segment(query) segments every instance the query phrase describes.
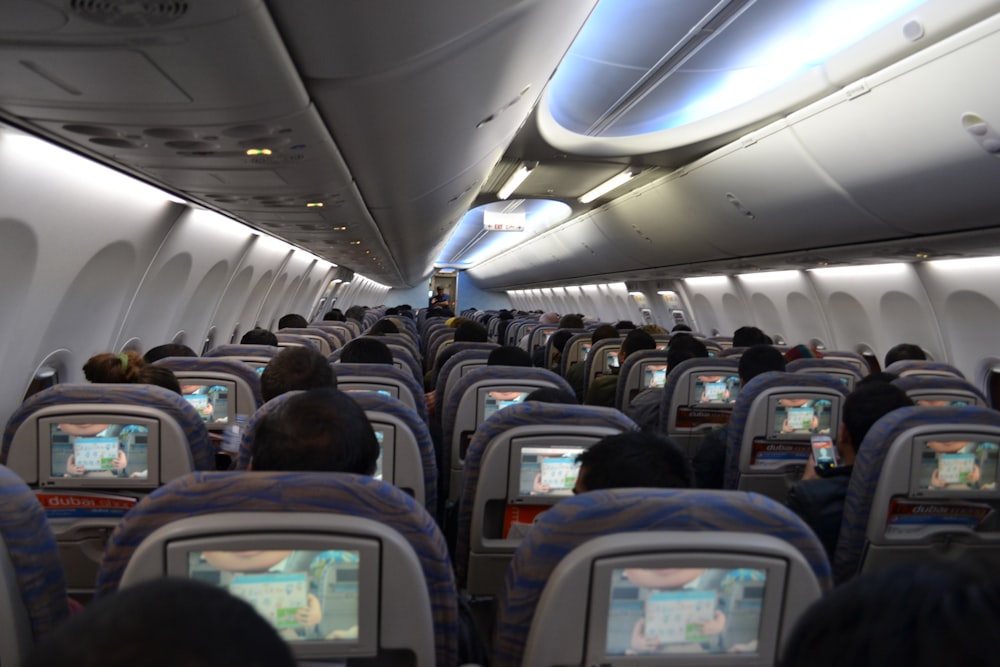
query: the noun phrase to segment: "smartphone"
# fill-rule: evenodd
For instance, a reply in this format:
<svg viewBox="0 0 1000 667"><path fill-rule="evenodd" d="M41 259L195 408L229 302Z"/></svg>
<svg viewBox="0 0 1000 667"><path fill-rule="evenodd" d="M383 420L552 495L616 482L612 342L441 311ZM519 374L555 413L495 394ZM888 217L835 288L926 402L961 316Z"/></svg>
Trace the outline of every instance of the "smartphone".
<svg viewBox="0 0 1000 667"><path fill-rule="evenodd" d="M811 437L811 444L814 458L817 469L823 471L832 469L838 466L839 460L838 452L831 438L825 435L815 435Z"/></svg>

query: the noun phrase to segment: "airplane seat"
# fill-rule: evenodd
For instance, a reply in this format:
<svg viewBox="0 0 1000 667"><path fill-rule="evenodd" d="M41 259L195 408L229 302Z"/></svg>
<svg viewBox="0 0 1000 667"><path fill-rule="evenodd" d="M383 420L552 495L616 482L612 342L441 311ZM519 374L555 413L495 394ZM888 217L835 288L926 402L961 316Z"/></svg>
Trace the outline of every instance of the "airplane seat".
<svg viewBox="0 0 1000 667"><path fill-rule="evenodd" d="M328 356L330 352L340 346L339 339L332 334L319 328L310 326L302 328L285 328L278 331L277 334L288 334L305 336L311 339L316 343L321 354Z"/></svg>
<svg viewBox="0 0 1000 667"><path fill-rule="evenodd" d="M867 374L867 370L863 373L859 371L857 364L845 359L823 357L825 358L804 358L793 360L786 365L786 372L803 373L818 373L838 377L845 385L852 392L857 383Z"/></svg>
<svg viewBox="0 0 1000 667"><path fill-rule="evenodd" d="M445 362L438 374L434 394L435 414L440 415L440 410L448 394L449 387L455 383L448 380L456 380L475 368L487 365L487 361L492 349L477 347L473 348L461 349ZM460 345L459 342L452 345Z"/></svg>
<svg viewBox="0 0 1000 667"><path fill-rule="evenodd" d="M883 417L870 429L858 450L844 502L844 512L833 565L838 584L861 572L872 571L897 562L915 559L931 552L958 556L970 551L1000 564L1000 527L996 518L1000 509L1000 492L997 488L998 456L1000 449L1000 412L979 406L957 406L935 407L916 406L897 409Z"/></svg>
<svg viewBox="0 0 1000 667"><path fill-rule="evenodd" d="M393 398L397 399L414 411L426 425L428 418L426 404L422 387L409 370L399 368L394 365L359 363L338 363L332 364L337 380L338 389L350 393L357 391L386 392Z"/></svg>
<svg viewBox="0 0 1000 667"><path fill-rule="evenodd" d="M595 378L612 373L619 367L618 352L623 342L623 337L603 339L592 345L583 363L585 363L583 396L586 396L590 386Z"/></svg>
<svg viewBox="0 0 1000 667"><path fill-rule="evenodd" d="M381 341L387 345L394 345L406 348L414 358L420 359L421 355L419 345L406 334L402 333L393 334L371 335L369 336Z"/></svg>
<svg viewBox="0 0 1000 667"><path fill-rule="evenodd" d="M614 408L529 402L511 406L492 415L475 430L462 473L454 561L459 585L473 595L495 596L499 593L507 567L514 551L534 519L561 499L572 495L578 472L577 454L607 436L638 429L634 422ZM534 484L537 476L549 486L549 492L543 492Z"/></svg>
<svg viewBox="0 0 1000 667"><path fill-rule="evenodd" d="M203 354L203 358L231 357L252 365L259 375L270 360L280 352L281 348L277 346L233 344L224 344L213 347Z"/></svg>
<svg viewBox="0 0 1000 667"><path fill-rule="evenodd" d="M4 431L0 461L32 488L48 514L70 590L75 594L88 594L93 589L97 568L107 537L137 498L157 487L194 470L215 470L215 450L209 439L209 433L198 411L177 393L154 385L126 384L60 384L33 395L14 411ZM113 466L119 451L125 451L126 468L116 473ZM70 456L85 472L79 475L68 472Z"/></svg>
<svg viewBox="0 0 1000 667"><path fill-rule="evenodd" d="M737 358L700 357L683 360L666 374L659 410L659 430L673 440L689 457L693 457L706 432L715 427L729 423L734 404L741 392Z"/></svg>
<svg viewBox="0 0 1000 667"><path fill-rule="evenodd" d="M109 595L119 587L168 574L196 577L210 575L200 557L204 551L263 549L302 551L352 551L351 556L333 560L359 565L319 604L329 603L337 614L325 609L320 631L338 630L342 641L289 642L299 659L338 659L361 664L456 665L458 656L457 594L444 540L432 517L409 495L387 483L368 477L338 473L281 472L217 472L186 475L151 494L127 515L109 542L98 580L98 597ZM312 575L329 573L312 559L307 567ZM356 611L349 597L356 590ZM244 578L244 587L257 584ZM376 564L366 572L365 562Z"/></svg>
<svg viewBox="0 0 1000 667"><path fill-rule="evenodd" d="M577 594L586 596L584 602L551 599L552 593L542 593L550 580L563 589L563 572L556 573L558 566L576 549L600 539L599 548L631 545L633 539L650 539L655 550L670 550L668 567L679 561L686 567L732 562L714 561L714 552L728 544L738 552L740 545L763 544L754 538L769 537L789 545L795 550L778 557L779 568L762 567L769 578L780 584L782 600L798 606L784 611L795 616L832 586L830 565L821 543L809 527L790 510L774 500L754 493L684 489L615 489L587 492L562 501L541 516L516 550L500 596L494 638L492 667L516 667L523 664L627 664L599 658L592 651L586 663L583 658L532 659L524 652L530 643L531 656L539 656L540 633L532 629L533 620L547 624L555 622L550 615L563 613L568 624L576 624L572 634L584 633L589 626L595 643L609 636L606 627L596 632L584 615L602 598L610 601L609 589L593 590L581 583ZM747 664L774 664L773 646L758 646L758 660ZM550 640L552 651L566 648L581 652L583 644L563 640ZM777 641L783 641L793 624L781 622ZM770 621L760 626L773 629L759 638L772 641L774 631ZM683 530L693 548L673 537ZM648 657L639 659L635 664L661 664ZM718 537L710 546L698 541L707 536ZM699 664L722 664L722 660L714 662L701 655ZM624 565L644 564L643 560L624 560ZM670 531L669 537L657 538L659 531ZM791 565L800 555L806 564ZM693 552L700 560L685 560ZM543 595L548 596L544 606L539 606ZM646 561L662 567L663 561ZM573 558L566 567L577 567ZM737 656L727 656L735 665Z"/></svg>
<svg viewBox="0 0 1000 667"><path fill-rule="evenodd" d="M415 411L400 401L375 392L368 391L351 395L365 412L379 440L382 450L379 477L407 491L432 513L436 510L438 473L433 445L426 421Z"/></svg>
<svg viewBox="0 0 1000 667"><path fill-rule="evenodd" d="M58 556L59 550L44 510L32 490L10 469L0 466L0 637L0 666L16 667L22 663L35 645L69 616L66 581Z"/></svg>
<svg viewBox="0 0 1000 667"><path fill-rule="evenodd" d="M331 352L336 349L341 347L354 338L353 332L345 325L345 322L332 321L323 321L313 322L309 324L309 329L317 329L329 335L336 341L336 345L331 345Z"/></svg>
<svg viewBox="0 0 1000 667"><path fill-rule="evenodd" d="M317 351L323 354L323 348L321 345L321 340L310 336L288 333L282 330L275 333L280 348L295 346L307 347ZM329 352L328 349L324 356L328 356Z"/></svg>
<svg viewBox="0 0 1000 667"><path fill-rule="evenodd" d="M739 358L749 347L737 347L731 346L723 349L720 353L715 356L718 358Z"/></svg>
<svg viewBox="0 0 1000 667"><path fill-rule="evenodd" d="M442 503L446 500L454 503L458 501L461 473L466 450L477 427L494 412L521 401L531 392L541 387L552 387L572 393L570 386L565 380L549 370L531 367L485 366L473 369L459 379L447 398L441 410L442 428L442 440L439 455L439 469L441 473L439 487Z"/></svg>
<svg viewBox="0 0 1000 667"><path fill-rule="evenodd" d="M734 405L729 423L724 472L724 488L754 491L782 501L786 498L789 485L799 480L805 464L811 454L810 440L813 435L828 435L835 443L841 422L841 409L848 392L838 379L819 374L793 373L772 371L759 375L742 387Z"/></svg>
<svg viewBox="0 0 1000 667"><path fill-rule="evenodd" d="M362 333L362 326L360 322L351 318L347 318L344 323L347 327L353 334L353 337L359 337Z"/></svg>
<svg viewBox="0 0 1000 667"><path fill-rule="evenodd" d="M182 386L193 384L208 386L221 381L227 390L222 410L218 410L221 400L217 397L212 403L215 409L212 414L219 412L224 416L250 415L264 402L261 393L260 376L244 362L224 357L168 357L157 361L154 365L163 366L173 371ZM207 422L211 426L225 426L229 419L221 422L217 419Z"/></svg>
<svg viewBox="0 0 1000 667"><path fill-rule="evenodd" d="M397 368L407 372L414 378L420 386L422 395L423 391L422 385L423 379L420 363L405 346L392 343L387 345L393 357L393 365ZM331 353L327 358L329 362L339 364L343 348L339 348Z"/></svg>
<svg viewBox="0 0 1000 667"><path fill-rule="evenodd" d="M545 344L554 332L558 330L558 325L554 324L536 324L528 330L528 337L527 350L529 355L533 355L536 348Z"/></svg>
<svg viewBox="0 0 1000 667"><path fill-rule="evenodd" d="M440 357L446 348L451 357L445 362L445 366L455 356L461 353L472 350L480 351L485 353L482 365L485 365L485 360L493 350L499 347L496 343L487 342L460 341L449 343L447 346L439 349L437 357L431 367L431 370L437 370ZM438 381L441 379L442 372L437 372L433 378L433 387L436 391ZM444 366L442 366L440 371L444 371Z"/></svg>
<svg viewBox="0 0 1000 667"><path fill-rule="evenodd" d="M697 339L704 344L710 357L718 357L724 350L723 346L716 342L715 342L708 338L697 336Z"/></svg>
<svg viewBox="0 0 1000 667"><path fill-rule="evenodd" d="M857 371L863 377L867 376L871 371L869 364L861 354L857 352L849 350L822 350L822 359L844 361L853 365Z"/></svg>
<svg viewBox="0 0 1000 667"><path fill-rule="evenodd" d="M732 348L733 336L711 336L706 339L718 345L724 351Z"/></svg>
<svg viewBox="0 0 1000 667"><path fill-rule="evenodd" d="M584 363L590 348L591 332L588 330L573 335L566 343L563 354L560 360L559 374L565 377L571 366L576 363Z"/></svg>
<svg viewBox="0 0 1000 667"><path fill-rule="evenodd" d="M438 355L443 347L450 344L454 341L455 330L449 326L448 328L437 331L432 334L427 346L427 351L424 357L424 370L429 371L433 369Z"/></svg>
<svg viewBox="0 0 1000 667"><path fill-rule="evenodd" d="M616 408L624 412L631 401L636 395L645 389L663 387L666 379L667 361L666 350L640 350L629 355L622 364L618 376L618 383L616 391Z"/></svg>
<svg viewBox="0 0 1000 667"><path fill-rule="evenodd" d="M991 407L986 397L979 389L964 379L951 376L923 375L916 374L899 377L891 382L902 389L913 400L916 405L941 406L950 405L978 405L984 407Z"/></svg>
<svg viewBox="0 0 1000 667"><path fill-rule="evenodd" d="M900 377L912 375L933 375L951 377L965 378L964 374L957 368L947 363L941 362L922 360L903 360L892 363L884 369L885 372L894 374Z"/></svg>

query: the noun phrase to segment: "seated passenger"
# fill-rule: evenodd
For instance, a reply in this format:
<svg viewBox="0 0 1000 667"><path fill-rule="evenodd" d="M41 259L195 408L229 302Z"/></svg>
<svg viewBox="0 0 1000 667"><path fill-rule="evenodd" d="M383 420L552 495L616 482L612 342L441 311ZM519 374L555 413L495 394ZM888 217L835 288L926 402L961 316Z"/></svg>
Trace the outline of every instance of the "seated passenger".
<svg viewBox="0 0 1000 667"><path fill-rule="evenodd" d="M120 590L91 604L38 643L23 667L134 667L138 665L149 667L295 667L296 663L286 642L282 640L272 626L248 604L219 588L192 580L159 578Z"/></svg>
<svg viewBox="0 0 1000 667"><path fill-rule="evenodd" d="M575 362L566 370L565 377L573 389L577 396L577 401L582 401L585 383L586 366L585 359L581 359L579 362ZM619 337L618 331L611 325L601 325L594 330L591 334L591 346L595 345L599 340L611 339Z"/></svg>
<svg viewBox="0 0 1000 667"><path fill-rule="evenodd" d="M83 367L84 375L89 382L96 383L133 383L137 382L136 378L141 368L145 365L145 361L138 352L130 350L119 354L109 353L103 353L91 356Z"/></svg>
<svg viewBox="0 0 1000 667"><path fill-rule="evenodd" d="M142 384L150 384L159 386L182 395L185 393L173 371L166 367L153 365L146 365L140 369L136 376L136 382Z"/></svg>
<svg viewBox="0 0 1000 667"><path fill-rule="evenodd" d="M818 470L812 457L808 461L801 481L789 488L786 504L801 517L814 531L820 539L832 561L840 530L845 496L858 449L869 430L878 420L895 409L914 405L904 391L892 384L879 382L869 382L860 385L844 400L842 412L842 423L836 444L840 459L836 466L825 470Z"/></svg>
<svg viewBox="0 0 1000 667"><path fill-rule="evenodd" d="M632 399L625 411L628 416L644 430L655 430L659 428L660 405L662 401L664 389L660 386L643 390ZM683 361L693 358L705 358L709 356L707 349L703 342L684 332L671 336L667 349L667 375Z"/></svg>
<svg viewBox="0 0 1000 667"><path fill-rule="evenodd" d="M389 347L380 340L372 337L363 336L346 343L341 352L340 363L370 363L394 365L393 356Z"/></svg>
<svg viewBox="0 0 1000 667"><path fill-rule="evenodd" d="M985 665L997 663L995 630L1000 620L1000 574L994 564L967 558L962 559L922 556L920 560L862 575L826 594L799 618L786 645L780 664L784 667L881 667L885 665L905 665L909 667L940 667L944 665ZM887 613L886 604L891 604L891 612Z"/></svg>
<svg viewBox="0 0 1000 667"><path fill-rule="evenodd" d="M297 346L284 349L269 361L261 375L261 393L265 402L288 391L309 389L325 387L336 388L337 384L336 377L331 366L319 352L312 348Z"/></svg>
<svg viewBox="0 0 1000 667"><path fill-rule="evenodd" d="M733 335L732 346L739 348L765 344L770 345L772 341L762 330L757 327L751 326L743 326L736 329Z"/></svg>
<svg viewBox="0 0 1000 667"><path fill-rule="evenodd" d="M692 463L695 473L696 487L706 489L722 489L725 464L726 444L728 437L728 424L707 432L693 457ZM738 371L741 387L764 372L785 370L785 360L781 353L771 345L759 344L751 347L742 354L739 360Z"/></svg>
<svg viewBox="0 0 1000 667"><path fill-rule="evenodd" d="M584 404L611 407L615 407L617 395L618 373L621 365L630 354L644 350L656 350L656 344L651 335L639 329L632 329L623 341L618 351L618 366L612 370L611 374L595 378L591 383L588 389Z"/></svg>
<svg viewBox="0 0 1000 667"><path fill-rule="evenodd" d="M578 405L575 395L564 390L554 387L541 387L532 391L525 397L523 402L537 401L538 402L562 404L574 405Z"/></svg>
<svg viewBox="0 0 1000 667"><path fill-rule="evenodd" d="M692 328L687 324L683 323L678 323L671 329L671 333L686 332L693 332Z"/></svg>
<svg viewBox="0 0 1000 667"><path fill-rule="evenodd" d="M558 373L561 363L562 355L565 349L567 342L575 335L573 331L568 329L560 329L552 334L550 341L554 352L552 356L552 362L549 370ZM545 367L543 362L539 367Z"/></svg>
<svg viewBox="0 0 1000 667"><path fill-rule="evenodd" d="M339 308L334 308L324 314L323 319L325 321L338 321L342 322L346 319L343 312Z"/></svg>
<svg viewBox="0 0 1000 667"><path fill-rule="evenodd" d="M396 334L400 333L398 326L389 318L382 318L374 323L370 329L366 333L366 335L373 336L380 336L390 334Z"/></svg>
<svg viewBox="0 0 1000 667"><path fill-rule="evenodd" d="M370 423L364 411L349 395L334 388L317 388L295 395L282 405L264 416L259 423L253 439L249 469L260 471L312 471L345 472L371 476L375 474L380 453L380 447Z"/></svg>
<svg viewBox="0 0 1000 667"><path fill-rule="evenodd" d="M884 361L884 368L897 361L906 360L927 360L926 354L920 346L914 344L902 343L891 348L886 354Z"/></svg>
<svg viewBox="0 0 1000 667"><path fill-rule="evenodd" d="M185 345L172 343L168 343L151 348L143 355L143 359L147 364L151 364L161 359L169 357L198 357L197 353L189 347Z"/></svg>
<svg viewBox="0 0 1000 667"><path fill-rule="evenodd" d="M289 328L304 328L308 327L308 322L305 317L298 314L290 313L292 314L287 314L281 317L278 322L278 330Z"/></svg>
<svg viewBox="0 0 1000 667"><path fill-rule="evenodd" d="M241 337L240 344L249 345L261 345L278 346L278 341L276 335L271 331L256 326L255 328L247 332Z"/></svg>
<svg viewBox="0 0 1000 667"><path fill-rule="evenodd" d="M487 365L515 366L528 367L532 367L532 360L529 354L522 348L515 346L503 346L494 349L490 353L487 360Z"/></svg>
<svg viewBox="0 0 1000 667"><path fill-rule="evenodd" d="M691 488L693 475L685 455L675 443L660 434L634 431L607 436L584 451L576 459L581 464L574 493L613 488Z"/></svg>

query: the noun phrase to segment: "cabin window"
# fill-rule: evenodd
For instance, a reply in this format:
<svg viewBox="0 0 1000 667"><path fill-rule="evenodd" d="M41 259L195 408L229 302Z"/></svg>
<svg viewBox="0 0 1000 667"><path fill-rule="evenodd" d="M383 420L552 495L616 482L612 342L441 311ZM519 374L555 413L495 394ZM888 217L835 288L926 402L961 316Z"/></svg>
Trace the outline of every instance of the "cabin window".
<svg viewBox="0 0 1000 667"><path fill-rule="evenodd" d="M141 339L137 337L133 337L124 343L118 351L121 353L132 351L142 354L142 343Z"/></svg>
<svg viewBox="0 0 1000 667"><path fill-rule="evenodd" d="M822 352L827 349L825 344L822 340L817 338L810 339L809 345L816 350Z"/></svg>
<svg viewBox="0 0 1000 667"><path fill-rule="evenodd" d="M214 342L216 334L216 327L211 327L208 332L204 341L201 352L201 356L204 356L207 351L214 347Z"/></svg>
<svg viewBox="0 0 1000 667"><path fill-rule="evenodd" d="M59 383L59 374L57 369L51 366L43 365L36 371L29 384L22 400L25 400L37 393L43 390L54 386Z"/></svg>
<svg viewBox="0 0 1000 667"><path fill-rule="evenodd" d="M785 338L781 333L775 333L770 335L775 345L787 345Z"/></svg>
<svg viewBox="0 0 1000 667"><path fill-rule="evenodd" d="M179 330L173 337L171 341L174 344L182 345L185 344L186 334L185 330Z"/></svg>
<svg viewBox="0 0 1000 667"><path fill-rule="evenodd" d="M240 326L238 322L233 330L233 332L230 339L229 344L236 344L240 338Z"/></svg>

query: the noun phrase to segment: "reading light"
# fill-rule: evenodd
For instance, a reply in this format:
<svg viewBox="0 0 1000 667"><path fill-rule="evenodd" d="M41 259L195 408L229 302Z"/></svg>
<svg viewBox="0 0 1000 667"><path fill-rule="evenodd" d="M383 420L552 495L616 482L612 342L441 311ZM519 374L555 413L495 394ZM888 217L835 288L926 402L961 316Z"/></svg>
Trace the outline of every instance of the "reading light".
<svg viewBox="0 0 1000 667"><path fill-rule="evenodd" d="M347 227L345 226L336 226L332 228L334 232L335 231L346 231Z"/></svg>
<svg viewBox="0 0 1000 667"><path fill-rule="evenodd" d="M324 202L309 202L305 204L307 208L319 208L324 206Z"/></svg>
<svg viewBox="0 0 1000 667"><path fill-rule="evenodd" d="M635 175L630 167L629 168L601 184L579 197L579 201L585 204L593 201L605 194L619 187L632 179Z"/></svg>
<svg viewBox="0 0 1000 667"><path fill-rule="evenodd" d="M526 165L521 165L510 177L497 193L497 198L501 200L507 199L521 183L523 183L530 174L533 168Z"/></svg>
<svg viewBox="0 0 1000 667"><path fill-rule="evenodd" d="M267 148L252 148L246 150L246 156L268 156L272 155L272 150Z"/></svg>

